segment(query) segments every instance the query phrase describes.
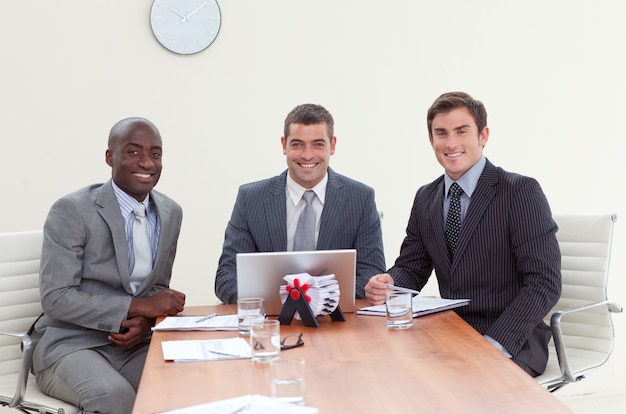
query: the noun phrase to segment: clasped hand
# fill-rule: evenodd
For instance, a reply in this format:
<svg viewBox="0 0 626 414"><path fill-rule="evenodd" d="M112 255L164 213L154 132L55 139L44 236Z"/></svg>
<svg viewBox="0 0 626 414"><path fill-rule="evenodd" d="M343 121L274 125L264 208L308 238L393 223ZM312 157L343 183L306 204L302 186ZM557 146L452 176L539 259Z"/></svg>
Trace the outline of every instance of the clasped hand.
<svg viewBox="0 0 626 414"><path fill-rule="evenodd" d="M154 325L154 320L146 318L141 316L137 316L123 321L121 325L119 333L111 332L108 338L113 344L125 349L129 349L138 344L145 338L150 331L152 326Z"/></svg>
<svg viewBox="0 0 626 414"><path fill-rule="evenodd" d="M114 332L110 333L108 339L114 344L125 349L133 347L142 341L150 331L155 322L156 317L166 315L175 315L184 309L185 301L185 294L172 289L166 288L149 297L143 298L134 297L131 302L128 313L128 318L121 323L119 334Z"/></svg>
<svg viewBox="0 0 626 414"><path fill-rule="evenodd" d="M154 318L165 315L168 316L177 314L183 310L185 303L185 294L169 288L158 292L152 296L144 298L133 298L128 312L128 317L143 316L147 318Z"/></svg>
<svg viewBox="0 0 626 414"><path fill-rule="evenodd" d="M393 285L394 283L393 279L390 274L385 273L383 274L379 274L371 277L368 282L364 289L366 297L372 305L379 305L384 304L386 299L387 285L389 284Z"/></svg>

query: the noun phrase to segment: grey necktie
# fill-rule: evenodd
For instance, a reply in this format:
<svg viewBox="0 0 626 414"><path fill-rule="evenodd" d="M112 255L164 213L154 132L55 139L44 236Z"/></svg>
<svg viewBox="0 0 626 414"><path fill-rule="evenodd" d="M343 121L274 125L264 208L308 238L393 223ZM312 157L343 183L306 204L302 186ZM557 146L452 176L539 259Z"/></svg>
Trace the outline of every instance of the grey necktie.
<svg viewBox="0 0 626 414"><path fill-rule="evenodd" d="M151 244L149 239L148 226L148 221L146 217L146 210L144 204L140 203L135 206L133 211L135 218L133 225L133 242L134 264L130 280L131 287L135 293L137 289L152 270L153 265Z"/></svg>
<svg viewBox="0 0 626 414"><path fill-rule="evenodd" d="M460 197L463 191L459 185L456 182L451 185L449 192L451 197L445 228L445 236L449 255L451 259L454 255L461 226L461 214Z"/></svg>
<svg viewBox="0 0 626 414"><path fill-rule="evenodd" d="M308 190L302 195L306 203L305 207L300 216L296 230L294 244L294 251L304 251L315 250L315 238L316 216L312 204L315 194L312 190Z"/></svg>

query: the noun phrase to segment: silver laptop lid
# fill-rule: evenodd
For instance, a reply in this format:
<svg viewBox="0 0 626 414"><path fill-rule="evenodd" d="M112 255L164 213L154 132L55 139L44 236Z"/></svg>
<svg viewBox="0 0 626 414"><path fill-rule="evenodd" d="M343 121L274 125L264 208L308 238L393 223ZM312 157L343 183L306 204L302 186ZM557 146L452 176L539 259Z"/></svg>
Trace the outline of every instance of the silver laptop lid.
<svg viewBox="0 0 626 414"><path fill-rule="evenodd" d="M255 297L263 297L265 304L265 310L268 315L279 315L282 309L279 292L280 286L288 283L283 278L287 274L308 273L313 276L330 274L334 274L340 289L340 305L342 312L354 312L355 307L356 253L356 249L344 249L342 250L330 250L274 252L240 253L236 254L237 272L237 282L238 298Z"/></svg>

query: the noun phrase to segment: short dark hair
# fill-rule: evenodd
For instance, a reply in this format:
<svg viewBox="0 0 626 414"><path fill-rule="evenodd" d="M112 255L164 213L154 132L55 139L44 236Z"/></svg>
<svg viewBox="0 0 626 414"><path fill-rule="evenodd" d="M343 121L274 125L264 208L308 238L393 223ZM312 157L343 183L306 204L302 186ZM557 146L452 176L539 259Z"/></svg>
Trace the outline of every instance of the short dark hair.
<svg viewBox="0 0 626 414"><path fill-rule="evenodd" d="M290 124L314 125L315 124L326 123L329 140L331 140L334 135L334 121L332 116L329 111L324 108L323 106L315 104L303 104L295 107L286 117L284 125L284 136L286 140L288 137Z"/></svg>
<svg viewBox="0 0 626 414"><path fill-rule="evenodd" d="M487 124L487 113L483 103L475 99L465 92L449 92L441 95L436 99L428 110L427 117L428 136L432 137L432 123L435 116L441 113L447 113L458 108L467 108L474 119L479 133L481 133Z"/></svg>

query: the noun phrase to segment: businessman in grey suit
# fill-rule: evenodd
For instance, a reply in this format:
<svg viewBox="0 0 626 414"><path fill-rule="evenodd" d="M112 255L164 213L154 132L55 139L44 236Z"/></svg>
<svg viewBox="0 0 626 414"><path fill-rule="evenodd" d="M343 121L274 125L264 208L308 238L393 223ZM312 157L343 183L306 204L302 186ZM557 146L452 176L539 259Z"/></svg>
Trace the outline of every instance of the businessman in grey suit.
<svg viewBox="0 0 626 414"><path fill-rule="evenodd" d="M86 413L131 413L149 342L151 327L158 315L175 315L184 308L185 295L168 288L182 219L182 209L177 203L153 189L159 179L162 166L162 141L158 129L148 120L141 118L127 118L116 123L111 130L104 161L112 168L112 179L105 183L90 186L63 197L53 204L45 223L40 275L40 293L44 314L35 325L34 337L38 340L33 357L33 368L38 384L45 393L72 403ZM138 262L133 253L133 226L137 226L133 208L140 205L147 208L146 260L153 264L141 273L132 267Z"/></svg>
<svg viewBox="0 0 626 414"><path fill-rule="evenodd" d="M501 351L533 377L544 372L548 356L547 347L551 334L543 319L559 298L561 289L560 252L555 235L557 229L547 200L536 180L506 171L493 165L482 155L489 136L486 111L483 104L462 91L442 94L429 109L427 118L430 143L440 164L444 167L445 174L417 191L399 257L388 273L372 277L365 289L367 297L373 304L384 303L387 283L421 291L434 268L442 298L470 298L470 304L455 311ZM449 190L456 183L460 188L460 231L455 246L451 250L445 234L448 212L453 210Z"/></svg>
<svg viewBox="0 0 626 414"><path fill-rule="evenodd" d="M287 251L294 250L294 241L298 220L305 207L303 195L307 189L315 193L312 204L316 217L315 250L348 249L357 249L356 289L355 294L357 298L364 298L364 287L370 277L384 271L385 263L379 215L375 203L374 190L364 184L339 174L329 168L329 159L335 150L334 121L331 114L321 105L304 104L296 107L287 115L284 125L284 134L281 138L283 153L286 157L288 169L278 176L260 181L243 185L239 189L232 215L226 229L224 242L215 281L215 293L220 300L226 303L236 303L237 297L236 268L236 253Z"/></svg>

